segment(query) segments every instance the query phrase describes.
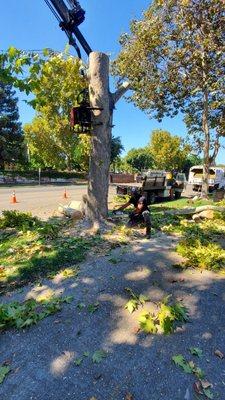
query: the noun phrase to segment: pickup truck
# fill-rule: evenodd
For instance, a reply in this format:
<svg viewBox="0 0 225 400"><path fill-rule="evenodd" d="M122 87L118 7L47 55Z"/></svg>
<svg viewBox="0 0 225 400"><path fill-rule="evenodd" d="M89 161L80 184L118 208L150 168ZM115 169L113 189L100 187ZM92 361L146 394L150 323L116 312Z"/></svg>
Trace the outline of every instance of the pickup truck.
<svg viewBox="0 0 225 400"><path fill-rule="evenodd" d="M146 197L148 204L152 204L159 198L179 199L184 188L186 183L186 179L185 174L181 173L177 173L174 177L170 172L162 171L149 170L145 171L141 174L141 183L134 185L139 188L140 193ZM117 194L122 195L131 194L132 186L128 185L118 185L117 188Z"/></svg>

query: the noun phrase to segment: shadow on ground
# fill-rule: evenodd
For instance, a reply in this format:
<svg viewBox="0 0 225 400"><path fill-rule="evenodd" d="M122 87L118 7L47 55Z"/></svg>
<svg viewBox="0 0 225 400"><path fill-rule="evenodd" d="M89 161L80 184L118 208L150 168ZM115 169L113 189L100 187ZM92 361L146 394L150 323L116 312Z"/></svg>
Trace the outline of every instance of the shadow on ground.
<svg viewBox="0 0 225 400"><path fill-rule="evenodd" d="M51 281L44 280L41 287L25 287L24 291L4 298L3 301L22 300L40 295L51 289L57 294L74 295L74 301L69 305L65 305L61 312L24 331L8 331L1 335L0 348L0 365L6 360L10 360L11 372L0 387L0 399L5 400L58 400L65 399L88 400L92 398L99 400L124 400L129 392L135 400L168 400L195 399L192 387L196 377L185 373L171 362L171 357L177 354L182 354L189 360L195 358L188 352L189 347L200 347L203 351L203 357L193 361L206 373L206 377L213 385L214 399L225 400L225 362L214 355L214 349L225 350L224 276L206 272L189 270L178 273L171 265L179 261L178 255L171 251L178 240L162 234L150 240L134 241L132 246L115 249L109 257L99 257L89 254L89 259L81 267L80 273L77 279L61 280L60 275ZM174 334L168 336L158 335L147 335L137 331L139 310L131 315L123 308L128 299L125 287L131 288L135 293L148 295L154 301L160 300L167 294L180 301L189 309L190 323L186 324ZM93 363L91 357L94 352L100 349L107 351L107 356L98 364ZM92 314L88 310L88 305L99 302L99 309ZM79 367L74 364L74 360L82 356L83 360ZM80 303L84 304L81 310L76 306ZM84 357L83 352L89 352L90 356Z"/></svg>

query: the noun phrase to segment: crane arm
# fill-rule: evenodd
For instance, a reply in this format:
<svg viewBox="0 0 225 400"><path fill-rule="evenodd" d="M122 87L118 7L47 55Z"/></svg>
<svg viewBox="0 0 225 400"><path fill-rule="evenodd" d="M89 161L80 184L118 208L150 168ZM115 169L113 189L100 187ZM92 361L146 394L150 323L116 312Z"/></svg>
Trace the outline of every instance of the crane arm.
<svg viewBox="0 0 225 400"><path fill-rule="evenodd" d="M64 30L69 39L69 43L74 46L78 54L78 57L81 58L80 50L76 42L76 38L77 39L88 56L92 50L89 45L80 31L78 27L85 19L85 11L81 7L77 0L44 0L57 19L62 30ZM66 5L65 1L67 2L70 8Z"/></svg>

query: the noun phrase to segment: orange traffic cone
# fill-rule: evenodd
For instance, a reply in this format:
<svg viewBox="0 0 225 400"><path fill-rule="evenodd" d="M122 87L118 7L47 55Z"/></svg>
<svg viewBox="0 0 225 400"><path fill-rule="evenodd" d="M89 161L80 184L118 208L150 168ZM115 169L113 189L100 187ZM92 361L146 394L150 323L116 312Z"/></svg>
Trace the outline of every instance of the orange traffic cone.
<svg viewBox="0 0 225 400"><path fill-rule="evenodd" d="M63 198L67 199L68 198L66 189L65 188Z"/></svg>
<svg viewBox="0 0 225 400"><path fill-rule="evenodd" d="M18 203L16 198L15 191L13 191L11 198L11 203L13 204Z"/></svg>

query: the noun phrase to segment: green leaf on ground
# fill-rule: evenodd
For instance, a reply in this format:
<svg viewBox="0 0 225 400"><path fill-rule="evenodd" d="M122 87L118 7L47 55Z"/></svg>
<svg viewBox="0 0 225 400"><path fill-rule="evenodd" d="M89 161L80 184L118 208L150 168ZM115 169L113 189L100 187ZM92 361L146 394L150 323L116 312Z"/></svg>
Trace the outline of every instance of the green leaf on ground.
<svg viewBox="0 0 225 400"><path fill-rule="evenodd" d="M150 314L142 314L139 318L140 328L146 333L157 333L157 326L153 318Z"/></svg>
<svg viewBox="0 0 225 400"><path fill-rule="evenodd" d="M77 267L75 268L67 268L62 271L62 275L64 279L68 279L73 277L77 277L77 276L79 272L79 268Z"/></svg>
<svg viewBox="0 0 225 400"><path fill-rule="evenodd" d="M80 366L83 361L83 359L81 358L77 358L74 360L74 364L77 366Z"/></svg>
<svg viewBox="0 0 225 400"><path fill-rule="evenodd" d="M90 356L90 352L86 351L83 353L84 358L85 357L89 357Z"/></svg>
<svg viewBox="0 0 225 400"><path fill-rule="evenodd" d="M84 310L82 309L85 308L85 304L81 302L76 305L78 306L76 306L79 311L80 311Z"/></svg>
<svg viewBox="0 0 225 400"><path fill-rule="evenodd" d="M106 351L102 350L98 350L96 351L95 351L92 357L93 364L94 363L100 363L107 355Z"/></svg>
<svg viewBox="0 0 225 400"><path fill-rule="evenodd" d="M204 394L207 398L211 400L212 398L213 400L214 396L212 392L211 393L210 389L203 389Z"/></svg>
<svg viewBox="0 0 225 400"><path fill-rule="evenodd" d="M196 367L193 369L193 373L200 379L203 379L205 376L204 370L203 372L201 369L202 368Z"/></svg>
<svg viewBox="0 0 225 400"><path fill-rule="evenodd" d="M200 349L196 347L190 347L189 349L192 355L196 355L198 357L202 357L203 353L204 352Z"/></svg>
<svg viewBox="0 0 225 400"><path fill-rule="evenodd" d="M88 312L92 314L97 311L99 307L99 303L97 302L93 304L89 304L88 307Z"/></svg>
<svg viewBox="0 0 225 400"><path fill-rule="evenodd" d="M132 299L128 301L125 306L125 310L126 308L131 315L136 309L137 311L138 307L139 302L137 300L133 299Z"/></svg>
<svg viewBox="0 0 225 400"><path fill-rule="evenodd" d="M182 368L185 373L192 373L193 371L193 367L190 363L186 362L183 356L184 355L179 354L177 355L176 355L172 357L172 361L178 366Z"/></svg>
<svg viewBox="0 0 225 400"><path fill-rule="evenodd" d="M119 260L113 257L108 260L113 264L117 264L119 261Z"/></svg>
<svg viewBox="0 0 225 400"><path fill-rule="evenodd" d="M179 354L174 356L173 355L172 360L176 365L181 366L185 363L185 360L182 354Z"/></svg>
<svg viewBox="0 0 225 400"><path fill-rule="evenodd" d="M10 371L10 367L8 366L1 366L0 369L0 384L3 382L6 376Z"/></svg>

